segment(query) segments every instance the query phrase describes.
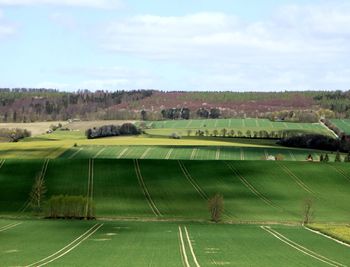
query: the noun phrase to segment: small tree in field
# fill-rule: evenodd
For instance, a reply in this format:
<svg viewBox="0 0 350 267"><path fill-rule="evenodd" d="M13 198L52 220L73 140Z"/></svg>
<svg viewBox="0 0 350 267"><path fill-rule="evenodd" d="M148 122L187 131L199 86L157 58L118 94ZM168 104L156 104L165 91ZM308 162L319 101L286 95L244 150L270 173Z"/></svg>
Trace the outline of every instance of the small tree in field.
<svg viewBox="0 0 350 267"><path fill-rule="evenodd" d="M322 153L320 156L320 162L323 162L324 161L324 157Z"/></svg>
<svg viewBox="0 0 350 267"><path fill-rule="evenodd" d="M35 179L32 189L32 190L30 193L30 205L33 209L33 210L37 212L41 212L42 210L42 203L45 196L45 194L47 191L44 179L41 174L38 174Z"/></svg>
<svg viewBox="0 0 350 267"><path fill-rule="evenodd" d="M223 196L220 194L215 194L214 196L210 198L208 202L209 206L210 216L211 216L211 220L217 223L221 220L221 218L224 208L224 203Z"/></svg>
<svg viewBox="0 0 350 267"><path fill-rule="evenodd" d="M313 218L314 213L313 210L313 203L312 199L307 199L304 201L303 214L303 224L309 224Z"/></svg>

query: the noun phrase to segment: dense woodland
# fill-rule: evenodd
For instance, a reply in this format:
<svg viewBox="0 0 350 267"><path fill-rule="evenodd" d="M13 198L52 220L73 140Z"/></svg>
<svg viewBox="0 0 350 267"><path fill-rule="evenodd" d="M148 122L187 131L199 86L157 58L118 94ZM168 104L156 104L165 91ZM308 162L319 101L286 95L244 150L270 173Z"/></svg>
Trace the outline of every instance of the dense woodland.
<svg viewBox="0 0 350 267"><path fill-rule="evenodd" d="M237 118L251 117L268 118L274 120L313 122L323 118L350 118L350 91L337 91L273 92L188 92L178 91L168 92L152 90L113 91L101 91L91 92L87 90L79 90L75 92L63 92L52 89L39 89L21 88L11 89L5 88L0 90L0 122L31 122L75 119L86 120L109 120L113 119L146 120L181 119L216 118L239 117Z"/></svg>

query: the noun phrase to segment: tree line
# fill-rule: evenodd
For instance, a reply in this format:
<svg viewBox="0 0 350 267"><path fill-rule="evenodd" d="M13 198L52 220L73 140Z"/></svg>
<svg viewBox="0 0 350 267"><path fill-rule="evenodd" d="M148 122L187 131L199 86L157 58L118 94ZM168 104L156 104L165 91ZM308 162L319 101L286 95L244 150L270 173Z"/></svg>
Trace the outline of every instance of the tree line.
<svg viewBox="0 0 350 267"><path fill-rule="evenodd" d="M102 138L103 137L115 136L136 135L141 134L141 130L131 123L125 123L121 125L107 125L99 127L90 128L86 130L85 134L88 139Z"/></svg>

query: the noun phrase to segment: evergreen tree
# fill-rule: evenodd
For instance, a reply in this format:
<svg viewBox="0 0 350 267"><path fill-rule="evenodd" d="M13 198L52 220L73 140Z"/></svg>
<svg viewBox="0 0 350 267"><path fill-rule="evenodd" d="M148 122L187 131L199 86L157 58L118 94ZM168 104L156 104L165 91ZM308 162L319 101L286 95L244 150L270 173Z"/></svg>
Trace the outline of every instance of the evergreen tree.
<svg viewBox="0 0 350 267"><path fill-rule="evenodd" d="M329 162L329 157L327 153L324 158L324 162Z"/></svg>
<svg viewBox="0 0 350 267"><path fill-rule="evenodd" d="M320 162L323 162L324 161L324 157L322 153L320 156Z"/></svg>
<svg viewBox="0 0 350 267"><path fill-rule="evenodd" d="M333 161L337 162L341 162L341 157L339 151L337 151L335 158L335 160Z"/></svg>

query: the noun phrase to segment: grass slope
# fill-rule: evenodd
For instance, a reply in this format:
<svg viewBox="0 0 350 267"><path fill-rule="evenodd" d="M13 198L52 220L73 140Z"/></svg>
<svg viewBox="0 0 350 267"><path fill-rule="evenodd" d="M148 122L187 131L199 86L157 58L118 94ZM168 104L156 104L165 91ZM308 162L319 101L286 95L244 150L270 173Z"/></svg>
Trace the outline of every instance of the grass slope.
<svg viewBox="0 0 350 267"><path fill-rule="evenodd" d="M224 220L237 221L257 221L300 222L302 218L303 202L307 199L312 199L313 203L314 217L315 222L348 222L350 218L348 206L350 199L349 179L333 168L341 168L345 171L350 172L350 165L344 164L333 164L286 162L281 163L271 162L237 161L181 161L181 167L178 161L138 160L138 177L133 160L115 160L95 159L93 163L93 197L96 207L96 213L98 217L110 217L121 218L130 217L157 218L152 212L154 205L159 211L158 217L166 219L170 218L198 220L209 220L206 198L218 193L224 194L226 216ZM36 173L41 170L43 161L32 161L19 160L6 162L0 170L0 186L6 189L1 196L1 211L3 215L16 213L26 203ZM45 176L47 190L46 199L53 195L65 194L76 195L87 195L89 160L85 159L73 160L61 160L50 160Z"/></svg>

